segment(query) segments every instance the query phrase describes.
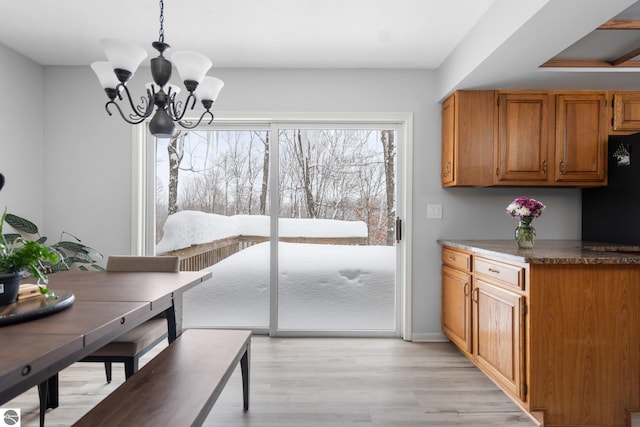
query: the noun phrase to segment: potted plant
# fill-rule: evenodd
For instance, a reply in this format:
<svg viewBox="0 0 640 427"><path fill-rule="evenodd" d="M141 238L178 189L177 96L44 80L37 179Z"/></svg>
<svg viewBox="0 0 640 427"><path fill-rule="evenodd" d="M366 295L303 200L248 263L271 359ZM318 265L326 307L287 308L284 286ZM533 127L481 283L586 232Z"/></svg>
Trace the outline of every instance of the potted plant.
<svg viewBox="0 0 640 427"><path fill-rule="evenodd" d="M14 303L17 298L21 279L25 273L37 278L38 284L42 282L47 283L47 274L46 265L55 265L61 257L57 251L46 246L39 241L28 240L18 234L3 234L3 228L7 214L6 208L0 219L0 306ZM41 288L42 293L46 293L46 289Z"/></svg>

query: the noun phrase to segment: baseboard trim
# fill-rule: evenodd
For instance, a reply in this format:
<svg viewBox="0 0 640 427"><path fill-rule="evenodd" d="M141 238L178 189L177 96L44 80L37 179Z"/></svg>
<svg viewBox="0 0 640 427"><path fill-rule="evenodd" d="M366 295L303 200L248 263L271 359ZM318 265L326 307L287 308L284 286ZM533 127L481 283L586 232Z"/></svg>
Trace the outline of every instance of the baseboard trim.
<svg viewBox="0 0 640 427"><path fill-rule="evenodd" d="M413 333L411 341L416 342L447 342L450 340L441 332L430 332L428 333Z"/></svg>

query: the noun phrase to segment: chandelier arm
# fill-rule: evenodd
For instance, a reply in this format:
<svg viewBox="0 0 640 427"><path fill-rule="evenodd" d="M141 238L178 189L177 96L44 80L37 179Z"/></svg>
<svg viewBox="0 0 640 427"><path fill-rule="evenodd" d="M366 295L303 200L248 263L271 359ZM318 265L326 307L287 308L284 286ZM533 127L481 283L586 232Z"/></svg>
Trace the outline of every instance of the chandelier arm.
<svg viewBox="0 0 640 427"><path fill-rule="evenodd" d="M214 118L213 114L208 110L204 112L203 113L199 119L195 124L191 121L187 120L181 120L178 122L183 128L188 129L192 129L198 126L203 120L207 115L211 117L207 124L209 125L213 122Z"/></svg>
<svg viewBox="0 0 640 427"><path fill-rule="evenodd" d="M133 111L130 115L134 120L138 120L138 118L142 119L136 123L139 123L150 116L153 110L153 99L149 97L149 99L143 102L144 105L140 106L136 106L133 102L129 89L126 85L122 85L126 94L127 99L131 109ZM150 96L148 90L146 95ZM143 100L146 98L142 97L140 98Z"/></svg>
<svg viewBox="0 0 640 427"><path fill-rule="evenodd" d="M154 99L153 96L149 90L147 90L147 97L142 96L140 97L141 101L140 105L136 106L136 114L141 117L145 118L150 116L153 110L154 103L151 101Z"/></svg>
<svg viewBox="0 0 640 427"><path fill-rule="evenodd" d="M196 98L194 94L190 93L185 102L184 108L180 112L180 106L183 102L172 103L172 114L175 118L174 121L181 122L187 110L189 109L193 110L196 104ZM191 107L189 108L189 103L191 103Z"/></svg>
<svg viewBox="0 0 640 427"><path fill-rule="evenodd" d="M139 115L136 115L132 114L129 116L131 119L127 118L127 117L123 112L119 105L114 101L110 101L106 103L105 107L109 115L111 116L112 114L109 108L110 105L113 105L118 111L123 120L130 124L139 124L143 122L148 116L146 117L142 117L138 120Z"/></svg>
<svg viewBox="0 0 640 427"><path fill-rule="evenodd" d="M176 118L179 116L180 108L181 110L182 101L176 101L174 95L174 97L168 105L168 112L173 121L179 121L180 119Z"/></svg>

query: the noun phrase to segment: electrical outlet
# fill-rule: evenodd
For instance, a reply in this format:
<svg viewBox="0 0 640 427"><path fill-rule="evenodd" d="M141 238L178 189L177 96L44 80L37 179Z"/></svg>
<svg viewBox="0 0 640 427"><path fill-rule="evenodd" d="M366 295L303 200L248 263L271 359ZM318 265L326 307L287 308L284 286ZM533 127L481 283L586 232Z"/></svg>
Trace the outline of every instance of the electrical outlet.
<svg viewBox="0 0 640 427"><path fill-rule="evenodd" d="M441 219L442 217L442 205L440 204L428 204L427 207L427 218L430 219Z"/></svg>

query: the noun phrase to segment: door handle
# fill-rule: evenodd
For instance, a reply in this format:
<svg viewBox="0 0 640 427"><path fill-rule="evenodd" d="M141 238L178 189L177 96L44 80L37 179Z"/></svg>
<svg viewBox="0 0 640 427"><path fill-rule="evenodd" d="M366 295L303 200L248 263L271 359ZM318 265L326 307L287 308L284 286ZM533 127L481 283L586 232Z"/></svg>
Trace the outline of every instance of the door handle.
<svg viewBox="0 0 640 427"><path fill-rule="evenodd" d="M397 217L395 221L395 231L396 243L398 243L401 241L402 237L402 219L401 221L400 217Z"/></svg>

